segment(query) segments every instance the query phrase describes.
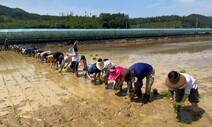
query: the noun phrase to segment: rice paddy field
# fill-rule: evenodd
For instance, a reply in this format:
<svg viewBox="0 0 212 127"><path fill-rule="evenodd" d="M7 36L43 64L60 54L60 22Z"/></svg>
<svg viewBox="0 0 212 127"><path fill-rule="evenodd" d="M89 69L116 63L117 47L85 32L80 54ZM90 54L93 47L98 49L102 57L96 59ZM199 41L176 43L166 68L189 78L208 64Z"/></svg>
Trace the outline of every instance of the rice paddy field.
<svg viewBox="0 0 212 127"><path fill-rule="evenodd" d="M151 102L141 105L141 98L130 99L125 91L120 92L112 89L110 80L108 88L103 84L93 85L90 80L82 78L82 68L79 68L79 78L73 74L63 70L61 74L56 70L50 68L48 63L39 63L37 58L28 57L13 51L0 51L0 126L5 127L57 127L62 126L67 127L72 126L83 127L87 126L96 127L127 127L144 126L157 127L161 126L168 127L177 127L181 126L190 127L207 127L212 126L212 45L212 35L205 37L189 37L170 39L171 38L157 39L158 40L150 39L146 40L138 39L125 40L107 41L103 43L96 44L95 42L86 44L80 42L79 47L79 53L86 56L89 65L95 63L97 58L108 58L117 65L128 67L137 62L145 62L150 64L156 69L155 80L151 90L156 89L160 95L151 94ZM175 112L173 106L173 102L169 98L162 95L162 92L168 88L165 85L165 80L169 71L173 70L178 71L183 70L195 78L199 87L199 91L201 96L199 106L201 110L201 115L197 118L192 117L190 103L186 101L186 106L180 110L180 114ZM68 46L58 45L39 45L39 48L45 50L60 51L68 55ZM145 91L145 84L142 90ZM126 83L123 87L126 88Z"/></svg>

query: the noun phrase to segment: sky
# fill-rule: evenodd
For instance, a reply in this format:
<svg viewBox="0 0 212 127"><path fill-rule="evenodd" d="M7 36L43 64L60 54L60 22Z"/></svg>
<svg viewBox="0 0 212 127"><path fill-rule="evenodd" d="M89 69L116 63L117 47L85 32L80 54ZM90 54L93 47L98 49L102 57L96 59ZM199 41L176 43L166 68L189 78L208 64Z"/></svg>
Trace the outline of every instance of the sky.
<svg viewBox="0 0 212 127"><path fill-rule="evenodd" d="M71 13L74 15L82 15L80 16L89 15L87 16L94 15L99 16L100 13L122 13L127 14L130 18L151 17L166 15L174 15L185 16L189 15L193 13L197 14L201 14L207 16L212 16L212 0L0 0L0 5L6 6L12 8L20 8L30 13L35 13L43 15L62 15L62 14L66 15Z"/></svg>

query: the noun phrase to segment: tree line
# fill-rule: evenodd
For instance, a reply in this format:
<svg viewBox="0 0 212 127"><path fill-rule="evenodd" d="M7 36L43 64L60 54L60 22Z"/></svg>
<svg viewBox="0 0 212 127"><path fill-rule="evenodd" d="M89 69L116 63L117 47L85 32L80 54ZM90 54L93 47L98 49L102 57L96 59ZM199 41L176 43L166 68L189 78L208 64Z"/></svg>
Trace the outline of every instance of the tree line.
<svg viewBox="0 0 212 127"><path fill-rule="evenodd" d="M192 14L188 16L179 16L175 15L167 16L162 16L142 18L129 18L128 14L120 13L111 14L109 13L102 13L98 16L93 15L87 16L89 15L81 16L66 15L59 16L39 15L37 14L29 13L21 9L15 8L16 9L6 7L1 5L0 6L0 29L24 28L104 28L108 29L113 28L165 28L212 28L212 18L204 16L205 15Z"/></svg>

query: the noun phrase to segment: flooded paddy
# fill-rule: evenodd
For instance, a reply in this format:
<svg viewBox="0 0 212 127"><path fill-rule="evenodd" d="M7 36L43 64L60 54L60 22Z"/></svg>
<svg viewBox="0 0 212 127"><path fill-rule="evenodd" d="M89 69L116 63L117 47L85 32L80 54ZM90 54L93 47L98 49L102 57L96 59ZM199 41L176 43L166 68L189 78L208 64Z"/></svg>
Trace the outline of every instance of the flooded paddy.
<svg viewBox="0 0 212 127"><path fill-rule="evenodd" d="M0 126L77 126L118 126L122 127L127 126L203 126L212 126L212 85L212 39L200 39L193 40L182 39L174 40L163 40L159 43L152 39L150 44L137 41L124 43L120 42L95 44L85 44L79 45L79 53L85 55L89 65L95 62L92 57L108 58L117 65L128 67L137 62L144 62L149 63L156 69L155 80L152 89L156 88L160 92L167 88L164 83L167 73L172 70L181 71L179 70L184 69L197 80L201 97L199 105L204 112L201 119L194 121L189 113L185 114L186 118L182 118L180 123L174 110L171 101L167 98L159 95L157 96L151 95L151 102L142 106L139 99L131 101L127 95L111 89L107 89L105 85L93 85L88 79L84 79L80 67L80 76L78 79L74 74L64 71L58 74L58 71L50 68L48 63L39 63L37 59L31 57L27 57L12 51L0 51ZM41 48L45 50L60 51L67 55L68 46L46 46ZM146 88L144 84L142 91Z"/></svg>

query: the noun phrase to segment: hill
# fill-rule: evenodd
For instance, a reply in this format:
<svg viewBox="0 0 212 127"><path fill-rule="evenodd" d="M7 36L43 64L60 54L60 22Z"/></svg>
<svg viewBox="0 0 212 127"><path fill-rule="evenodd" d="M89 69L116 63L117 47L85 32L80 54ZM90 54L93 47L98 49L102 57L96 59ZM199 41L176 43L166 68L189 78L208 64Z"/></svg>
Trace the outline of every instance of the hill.
<svg viewBox="0 0 212 127"><path fill-rule="evenodd" d="M207 17L203 15L195 14L190 14L192 15L184 16L176 16L178 15L164 16L153 17L145 18L137 18L131 19L130 23L132 27L149 28L197 28L195 27L202 28L212 28L212 18Z"/></svg>
<svg viewBox="0 0 212 127"><path fill-rule="evenodd" d="M0 5L0 16L1 20L0 21L2 22L6 21L6 23L9 19L9 21L12 20L10 21L19 20L51 20L57 18L58 18L58 16L54 16L42 15L37 14L29 13L19 8L11 8L4 6Z"/></svg>
<svg viewBox="0 0 212 127"><path fill-rule="evenodd" d="M2 29L19 28L212 28L212 18L197 14L193 14L186 16L171 15L169 16L162 16L143 18L133 18L131 20L127 14L118 13L114 14L106 13L102 13L98 16L74 16L70 15L64 16L59 16L41 15L27 12L19 8L11 8L4 6L0 5L0 28Z"/></svg>

